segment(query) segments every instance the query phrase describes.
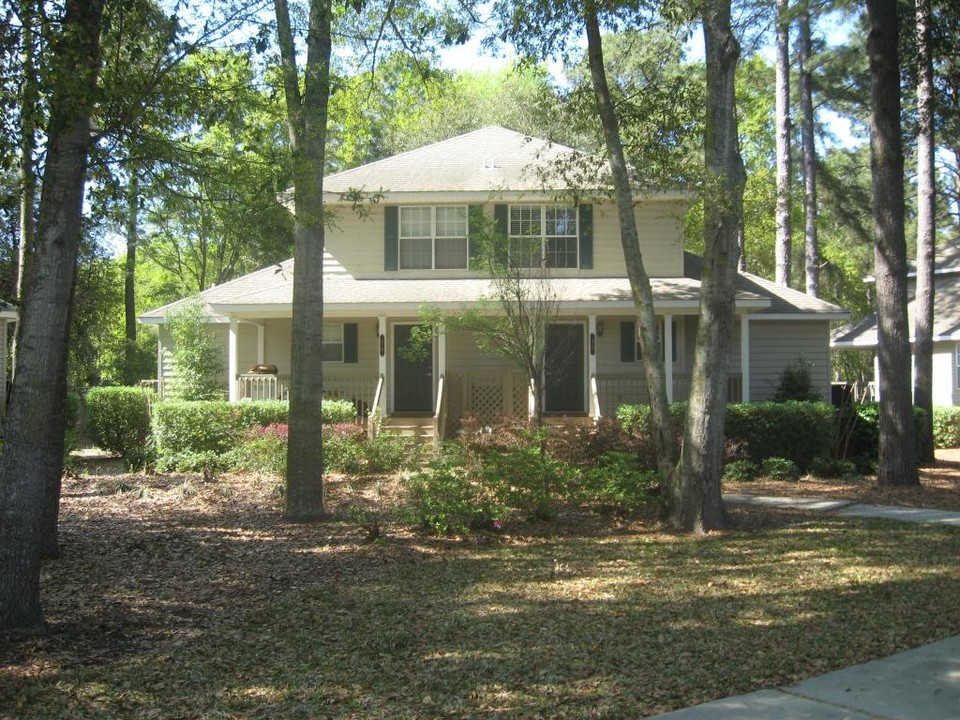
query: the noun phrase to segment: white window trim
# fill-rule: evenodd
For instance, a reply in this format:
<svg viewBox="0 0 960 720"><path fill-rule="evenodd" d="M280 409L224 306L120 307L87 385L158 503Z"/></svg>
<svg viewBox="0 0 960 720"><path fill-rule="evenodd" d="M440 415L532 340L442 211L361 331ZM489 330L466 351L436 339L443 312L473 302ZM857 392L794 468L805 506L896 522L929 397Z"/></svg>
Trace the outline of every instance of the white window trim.
<svg viewBox="0 0 960 720"><path fill-rule="evenodd" d="M580 227L579 206L573 204L553 203L516 203L508 206L507 227L508 240L512 251L514 240L527 240L537 238L537 235L515 235L510 232L512 225L514 210L527 207L535 207L540 209L540 230L539 234L540 246L540 263L536 265L529 265L523 267L548 267L552 269L566 270L579 269L580 265L580 250L579 245ZM575 264L568 266L544 265L547 254L547 238L560 238L573 239L575 246L574 254ZM546 217L548 208L559 208L565 210L573 209L576 226L575 232L571 234L554 235L547 235L546 230L547 221Z"/></svg>
<svg viewBox="0 0 960 720"><path fill-rule="evenodd" d="M956 389L960 389L960 342L955 344L954 356L955 358L954 369L955 385Z"/></svg>
<svg viewBox="0 0 960 720"><path fill-rule="evenodd" d="M405 205L399 206L398 215L398 250L397 265L399 270L464 270L469 268L470 261L469 256L469 206L461 204L451 204L449 205ZM464 265L460 267L448 268L437 268L436 264L437 250L436 244L438 240L461 240L465 242ZM462 208L465 216L465 234L461 236L437 236L437 211L441 208ZM430 236L405 236L402 232L404 210L412 208L422 209L429 208L430 212ZM404 267L403 262L403 244L404 240L429 240L431 252L430 267Z"/></svg>

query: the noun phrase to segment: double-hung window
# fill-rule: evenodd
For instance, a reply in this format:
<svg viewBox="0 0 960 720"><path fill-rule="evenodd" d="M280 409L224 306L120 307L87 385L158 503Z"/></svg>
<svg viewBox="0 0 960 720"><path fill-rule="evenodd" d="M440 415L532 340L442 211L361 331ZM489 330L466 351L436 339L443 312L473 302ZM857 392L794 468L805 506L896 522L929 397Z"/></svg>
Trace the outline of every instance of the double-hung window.
<svg viewBox="0 0 960 720"><path fill-rule="evenodd" d="M324 362L336 362L340 363L344 361L344 326L340 323L324 323L322 329L322 338L321 357Z"/></svg>
<svg viewBox="0 0 960 720"><path fill-rule="evenodd" d="M511 262L518 267L578 268L578 220L576 207L572 205L510 205L509 230Z"/></svg>
<svg viewBox="0 0 960 720"><path fill-rule="evenodd" d="M404 269L460 269L468 267L468 239L467 206L400 206L399 211L399 268Z"/></svg>

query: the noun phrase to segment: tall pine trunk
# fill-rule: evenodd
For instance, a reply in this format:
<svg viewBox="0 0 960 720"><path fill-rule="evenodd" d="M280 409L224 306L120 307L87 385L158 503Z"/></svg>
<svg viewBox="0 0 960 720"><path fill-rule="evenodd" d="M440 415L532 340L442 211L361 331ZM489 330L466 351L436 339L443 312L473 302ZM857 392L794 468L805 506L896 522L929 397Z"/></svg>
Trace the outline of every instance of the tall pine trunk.
<svg viewBox="0 0 960 720"><path fill-rule="evenodd" d="M898 45L899 20L896 0L866 0L869 22L868 49L871 78L871 169L873 184L873 198L876 290L877 294L879 379L880 395L878 485L919 485L915 446L915 430L911 397L911 359L907 313L907 265L905 236L904 167L901 138Z"/></svg>
<svg viewBox="0 0 960 720"><path fill-rule="evenodd" d="M137 325L135 295L135 289L139 218L139 181L137 175L137 169L134 163L130 163L128 170L129 174L127 190L127 215L125 227L126 245L124 288L125 339L124 352L124 383L133 386L137 381Z"/></svg>
<svg viewBox="0 0 960 720"><path fill-rule="evenodd" d="M817 230L817 175L814 124L814 112L811 64L812 42L809 4L808 0L802 0L798 24L799 84L801 119L801 132L804 186L804 231L806 294L816 298L820 297L819 279L820 263L819 241Z"/></svg>
<svg viewBox="0 0 960 720"><path fill-rule="evenodd" d="M91 143L91 117L101 59L99 41L102 12L102 0L68 0L60 36L52 49L53 83L36 242L25 283L26 291L18 330L19 348L15 381L12 389L0 466L0 632L37 633L44 630L40 599L40 558L44 534L48 529L51 484L59 488L63 462L65 419L65 398L69 319L81 229L82 205L88 151Z"/></svg>
<svg viewBox="0 0 960 720"><path fill-rule="evenodd" d="M323 179L330 80L331 30L331 0L310 0L306 61L302 94L287 0L275 0L294 173L294 273L289 425L286 487L284 516L290 519L305 520L320 519L324 514L322 428L322 355L324 230Z"/></svg>
<svg viewBox="0 0 960 720"><path fill-rule="evenodd" d="M931 24L930 0L917 0L916 8L918 80L917 87L918 119L917 164L917 240L914 354L915 379L913 392L914 404L925 411L918 441L919 460L928 463L934 461L933 418L933 366L934 270L936 223L935 152L933 64L930 44Z"/></svg>
<svg viewBox="0 0 960 720"><path fill-rule="evenodd" d="M667 519L671 527L700 533L725 526L725 516L720 487L730 356L735 327L735 283L738 254L737 235L741 221L745 173L739 149L734 82L740 47L732 31L730 0L707 0L703 17L706 55L706 119L704 145L707 182L704 206L704 267L701 286L700 315L684 437L676 481L679 501Z"/></svg>
<svg viewBox="0 0 960 720"><path fill-rule="evenodd" d="M616 195L621 242L638 320L639 335L646 385L648 392L659 470L668 488L677 461L678 451L670 413L663 356L660 346L659 329L655 314L652 287L643 263L634 211L634 202L616 114L610 95L603 58L601 38L595 3L587 2L584 13L592 84L603 131ZM675 502L673 491L668 490L661 498L667 507Z"/></svg>
<svg viewBox="0 0 960 720"><path fill-rule="evenodd" d="M789 7L788 0L777 0L775 85L776 145L776 206L775 281L780 285L789 287L792 279L791 200L791 128L790 105Z"/></svg>

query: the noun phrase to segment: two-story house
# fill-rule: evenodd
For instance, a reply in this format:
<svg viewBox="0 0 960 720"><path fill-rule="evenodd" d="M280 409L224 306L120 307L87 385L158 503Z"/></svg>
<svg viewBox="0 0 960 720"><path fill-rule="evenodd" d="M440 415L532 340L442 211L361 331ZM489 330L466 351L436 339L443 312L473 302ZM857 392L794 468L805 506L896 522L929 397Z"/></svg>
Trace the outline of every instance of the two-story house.
<svg viewBox="0 0 960 720"><path fill-rule="evenodd" d="M558 308L546 340L568 348L559 367L548 362L542 407L548 413L599 417L612 415L620 404L642 402L646 395L638 353L634 304L626 274L615 205L600 191L573 186L548 169L578 156L579 152L498 127L489 127L324 178L324 191L336 220L327 232L324 286L324 394L352 399L365 409L377 407L385 417L430 418L444 412L453 428L458 418L473 416L487 422L528 413L530 381L506 360L479 348L475 338L463 330L437 334L429 351L414 358L403 352L423 306L452 311L478 305L490 292L490 278L471 267L471 220L480 213L494 220L513 248L524 248L531 264L548 266ZM841 308L745 273L738 277L736 311L740 320L734 340L730 387L731 401L765 400L774 394L782 371L802 357L811 364L815 382L829 399L829 325L847 315ZM282 397L290 366L292 259L205 291L201 296L208 317L224 346L228 398ZM688 396L698 315L701 262L683 249L682 219L692 200L687 194L665 192L641 197L635 208L644 263L652 281L656 313L661 319L668 392L674 401ZM140 320L159 325L160 374L170 374L167 356L171 339L162 325L176 303L146 313ZM378 202L357 213L347 196L358 190L381 194ZM260 365L276 366L276 375L261 376L248 370Z"/></svg>

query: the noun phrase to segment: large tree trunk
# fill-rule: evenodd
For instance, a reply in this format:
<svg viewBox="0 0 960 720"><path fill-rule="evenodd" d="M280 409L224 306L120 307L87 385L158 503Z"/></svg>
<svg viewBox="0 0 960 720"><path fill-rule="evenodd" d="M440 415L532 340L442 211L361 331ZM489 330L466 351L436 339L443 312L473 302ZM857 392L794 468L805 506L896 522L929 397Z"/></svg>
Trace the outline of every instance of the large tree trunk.
<svg viewBox="0 0 960 720"><path fill-rule="evenodd" d="M62 471L65 416L64 411L69 320L81 229L82 205L87 155L91 141L90 116L100 62L99 33L102 11L101 0L68 0L61 35L53 50L54 77L36 244L26 281L26 291L18 330L20 351L11 395L0 470L0 632L33 633L44 631L39 592L41 547L47 529L44 504L53 478L58 489Z"/></svg>
<svg viewBox="0 0 960 720"><path fill-rule="evenodd" d="M320 519L324 513L322 432L322 352L324 223L323 180L329 94L332 8L330 0L311 0L304 84L301 95L294 43L286 0L275 0L294 173L295 234L291 372L289 393L290 403L287 473L284 516L290 519L303 520Z"/></svg>
<svg viewBox="0 0 960 720"><path fill-rule="evenodd" d="M690 395L680 462L677 471L678 503L667 520L672 527L688 531L700 532L725 527L725 516L721 494L721 480L727 393L728 367L735 328L735 283L738 252L737 234L742 216L742 203L745 174L739 150L734 83L740 47L730 27L730 0L707 0L703 17L706 55L706 119L704 144L707 182L704 210L704 267L701 288L700 314Z"/></svg>
<svg viewBox="0 0 960 720"><path fill-rule="evenodd" d="M930 0L916 0L916 10L918 69L917 99L918 105L917 175L917 241L915 317L915 347L914 354L915 377L913 394L914 404L925 411L918 441L919 460L928 463L934 461L933 420L933 333L934 311L934 267L936 224L935 151L933 66L930 43L931 21Z"/></svg>
<svg viewBox="0 0 960 720"><path fill-rule="evenodd" d="M591 77L598 111L604 134L617 202L620 233L624 256L640 328L639 337L646 383L650 405L658 463L665 487L669 487L678 455L676 436L672 425L666 385L666 376L659 338L659 327L655 315L652 288L642 260L631 187L616 114L610 95L603 58L601 38L595 5L588 1L584 12ZM673 503L673 493L668 490L661 495L666 507Z"/></svg>
<svg viewBox="0 0 960 720"><path fill-rule="evenodd" d="M899 23L896 0L867 0L869 22L868 49L871 78L871 167L873 183L873 202L875 250L875 269L878 317L878 344L880 396L880 428L877 482L881 485L915 485L919 483L915 446L915 430L911 398L911 361L907 312L907 268L904 223L904 163L901 143L898 44Z"/></svg>
<svg viewBox="0 0 960 720"><path fill-rule="evenodd" d="M790 100L789 13L788 0L777 0L775 90L776 138L776 207L775 282L788 288L791 283L792 248L791 239L791 136Z"/></svg>
<svg viewBox="0 0 960 720"><path fill-rule="evenodd" d="M124 356L124 380L127 385L134 385L138 381L136 364L137 350L137 325L135 295L135 286L138 238L139 204L139 184L136 165L131 163L128 168L129 174L127 192L127 213L125 233L126 245L124 288L125 337Z"/></svg>
<svg viewBox="0 0 960 720"><path fill-rule="evenodd" d="M818 299L820 295L819 282L820 260L819 242L817 232L817 173L814 126L814 113L811 64L812 44L809 3L803 0L800 11L798 37L799 41L801 128L804 186L804 217L806 293Z"/></svg>

